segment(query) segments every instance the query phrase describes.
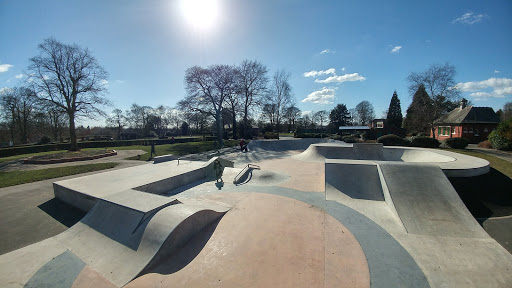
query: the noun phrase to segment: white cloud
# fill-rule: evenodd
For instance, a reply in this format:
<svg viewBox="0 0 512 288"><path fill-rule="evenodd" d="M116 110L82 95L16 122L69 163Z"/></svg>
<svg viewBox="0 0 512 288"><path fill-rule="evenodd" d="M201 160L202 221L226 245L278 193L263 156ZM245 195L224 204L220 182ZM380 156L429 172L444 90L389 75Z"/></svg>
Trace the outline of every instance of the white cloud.
<svg viewBox="0 0 512 288"><path fill-rule="evenodd" d="M331 88L327 88L325 87L320 90L316 91L315 91L311 93L305 98L300 102L311 102L317 104L330 104L334 103L330 100L333 100L335 96L335 89Z"/></svg>
<svg viewBox="0 0 512 288"><path fill-rule="evenodd" d="M6 72L12 67L14 66L10 64L0 64L0 73L2 72Z"/></svg>
<svg viewBox="0 0 512 288"><path fill-rule="evenodd" d="M391 51L391 53L397 53L401 50L399 49L402 49L402 46L395 46Z"/></svg>
<svg viewBox="0 0 512 288"><path fill-rule="evenodd" d="M324 54L333 54L337 52L329 49L324 49L326 50L322 50L320 53L321 55Z"/></svg>
<svg viewBox="0 0 512 288"><path fill-rule="evenodd" d="M4 87L0 89L0 95L5 94L3 93L8 93L12 91L12 88Z"/></svg>
<svg viewBox="0 0 512 288"><path fill-rule="evenodd" d="M487 17L487 15L483 14L475 14L472 12L468 12L457 18L452 21L452 23L460 23L467 24L471 25L482 21L483 19Z"/></svg>
<svg viewBox="0 0 512 288"><path fill-rule="evenodd" d="M105 86L107 86L109 83L109 81L104 79L100 81L100 85Z"/></svg>
<svg viewBox="0 0 512 288"><path fill-rule="evenodd" d="M481 98L483 97L490 98L488 97L502 98L508 95L512 95L512 79L508 78L492 78L481 81L476 81L460 83L456 84L455 87L456 88L463 92L472 92L469 96Z"/></svg>
<svg viewBox="0 0 512 288"><path fill-rule="evenodd" d="M502 71L496 70L495 69L494 73L497 74L501 72Z"/></svg>
<svg viewBox="0 0 512 288"><path fill-rule="evenodd" d="M22 74L17 74L19 75L15 75L16 80L17 79L20 79L24 77L26 75Z"/></svg>
<svg viewBox="0 0 512 288"><path fill-rule="evenodd" d="M329 68L331 69L317 71L313 70L308 72L306 72L302 75L305 77L316 77L318 76L331 74L335 75L336 73L335 69L333 68Z"/></svg>
<svg viewBox="0 0 512 288"><path fill-rule="evenodd" d="M123 80L116 80L114 81L118 84L123 84L126 82Z"/></svg>
<svg viewBox="0 0 512 288"><path fill-rule="evenodd" d="M332 76L329 77L323 80L317 79L315 79L315 82L320 83L339 83L357 81L363 81L367 79L357 73L353 73L351 74L345 74L341 76L336 75Z"/></svg>
<svg viewBox="0 0 512 288"><path fill-rule="evenodd" d="M301 117L308 115L311 115L313 111L311 110L304 110L306 111L301 111Z"/></svg>

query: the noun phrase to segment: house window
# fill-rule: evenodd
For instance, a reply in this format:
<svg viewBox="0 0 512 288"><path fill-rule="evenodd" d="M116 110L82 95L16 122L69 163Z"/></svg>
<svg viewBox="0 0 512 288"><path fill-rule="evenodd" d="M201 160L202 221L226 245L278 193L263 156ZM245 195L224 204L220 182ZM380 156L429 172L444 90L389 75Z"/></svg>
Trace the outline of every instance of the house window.
<svg viewBox="0 0 512 288"><path fill-rule="evenodd" d="M479 130L477 129L475 129L475 136L479 136Z"/></svg>
<svg viewBox="0 0 512 288"><path fill-rule="evenodd" d="M468 133L467 127L464 127L463 133Z"/></svg>
<svg viewBox="0 0 512 288"><path fill-rule="evenodd" d="M485 127L484 130L485 133L489 132L488 131L487 127Z"/></svg>
<svg viewBox="0 0 512 288"><path fill-rule="evenodd" d="M447 136L450 134L451 127L447 126L442 126L444 127L439 127L438 130L438 135Z"/></svg>
<svg viewBox="0 0 512 288"><path fill-rule="evenodd" d="M383 126L383 121L378 121L380 122L376 122L376 127L379 128L383 128L384 124Z"/></svg>
<svg viewBox="0 0 512 288"><path fill-rule="evenodd" d="M469 131L469 133L474 133L473 130L473 128L470 128Z"/></svg>
<svg viewBox="0 0 512 288"><path fill-rule="evenodd" d="M454 127L452 131L452 134L456 134L457 132L457 127Z"/></svg>

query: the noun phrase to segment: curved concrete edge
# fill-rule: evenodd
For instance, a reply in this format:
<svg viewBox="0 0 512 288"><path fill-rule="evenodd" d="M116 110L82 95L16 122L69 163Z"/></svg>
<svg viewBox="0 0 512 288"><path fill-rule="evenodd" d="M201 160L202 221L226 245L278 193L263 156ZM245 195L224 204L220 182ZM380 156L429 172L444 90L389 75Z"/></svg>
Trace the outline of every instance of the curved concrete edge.
<svg viewBox="0 0 512 288"><path fill-rule="evenodd" d="M142 237L136 251L101 234L91 228L68 235L69 242L61 239L61 243L65 243L82 259L91 267L110 281L120 287L126 284L142 273L147 266L156 263L182 245L196 233L212 222L225 214L230 208L210 204L201 206L182 204L176 204L165 208L157 212L149 221L143 232Z"/></svg>
<svg viewBox="0 0 512 288"><path fill-rule="evenodd" d="M308 162L323 162L327 159L334 159L346 161L346 163L351 163L355 160L371 160L380 163L390 163L395 162L400 163L423 164L428 164L435 165L441 168L447 177L472 177L488 173L490 169L490 165L487 160L471 156L438 149L433 149L413 147L383 147L382 145L368 144L354 144L351 146L329 143L322 144L312 144L303 152L291 157L295 159Z"/></svg>

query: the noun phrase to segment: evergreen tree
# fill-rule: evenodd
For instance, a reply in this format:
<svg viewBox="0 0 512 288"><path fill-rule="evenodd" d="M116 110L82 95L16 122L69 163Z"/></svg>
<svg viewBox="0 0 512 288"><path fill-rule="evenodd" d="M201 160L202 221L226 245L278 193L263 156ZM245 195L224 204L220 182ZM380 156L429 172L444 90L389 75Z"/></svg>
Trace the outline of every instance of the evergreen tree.
<svg viewBox="0 0 512 288"><path fill-rule="evenodd" d="M350 114L345 104L339 104L332 110L331 111L329 116L330 122L330 126L333 131L333 132L337 132L339 128L339 126L345 126L350 124L350 118L351 120Z"/></svg>
<svg viewBox="0 0 512 288"><path fill-rule="evenodd" d="M432 110L431 108L433 104L431 99L427 93L424 85L420 84L418 88L413 97L412 103L407 110L407 114L404 123L404 127L408 133L423 133L428 134L429 132L432 115Z"/></svg>
<svg viewBox="0 0 512 288"><path fill-rule="evenodd" d="M398 97L396 90L395 90L391 99L389 107L387 114L387 124L395 127L400 128L402 125L403 117L400 104L400 100Z"/></svg>

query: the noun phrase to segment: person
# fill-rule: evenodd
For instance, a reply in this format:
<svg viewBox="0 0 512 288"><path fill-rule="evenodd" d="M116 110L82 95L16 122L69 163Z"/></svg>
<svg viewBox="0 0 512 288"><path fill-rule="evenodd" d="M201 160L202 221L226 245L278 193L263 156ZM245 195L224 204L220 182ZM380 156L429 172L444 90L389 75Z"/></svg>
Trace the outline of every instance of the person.
<svg viewBox="0 0 512 288"><path fill-rule="evenodd" d="M242 138L240 142L240 146L241 152L245 152L243 151L247 152L248 151L247 148L247 144L243 138Z"/></svg>
<svg viewBox="0 0 512 288"><path fill-rule="evenodd" d="M157 154L155 150L155 143L153 142L151 142L151 156L150 156L152 159L153 155L154 153L156 157L157 155Z"/></svg>
<svg viewBox="0 0 512 288"><path fill-rule="evenodd" d="M173 135L171 138L171 144L174 144L175 143L175 139Z"/></svg>

